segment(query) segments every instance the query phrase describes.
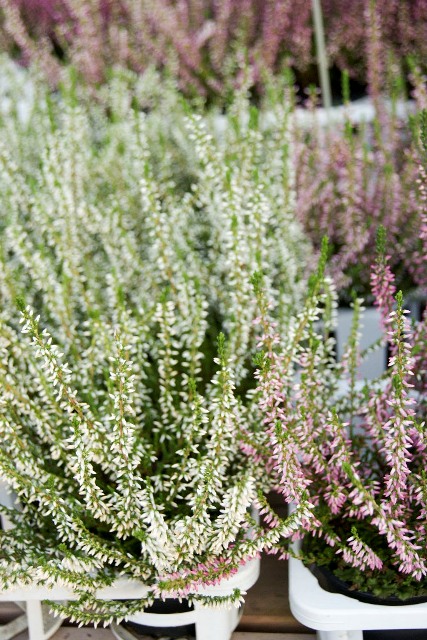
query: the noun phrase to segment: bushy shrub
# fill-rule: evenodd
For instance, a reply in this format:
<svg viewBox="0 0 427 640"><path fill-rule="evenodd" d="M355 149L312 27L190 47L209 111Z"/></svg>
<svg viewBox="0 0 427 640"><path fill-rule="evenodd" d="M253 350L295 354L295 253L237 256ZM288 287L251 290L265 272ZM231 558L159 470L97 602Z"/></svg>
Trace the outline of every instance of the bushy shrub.
<svg viewBox="0 0 427 640"><path fill-rule="evenodd" d="M296 130L295 151L297 204L296 209L300 221L316 248L320 249L322 237L326 235L330 238L332 257L329 270L339 291L341 301L349 304L353 289L370 303L371 295L369 288L370 266L375 258L375 241L377 226L384 225L387 229L389 241L394 248L390 253L390 264L396 276L398 286L408 292L412 289L426 286L426 272L418 257L424 253L423 234L423 189L423 157L418 130L421 122L425 116L421 106L407 120L399 117L395 104L382 104L373 122L354 125L350 117L341 125L320 129L315 125L308 131Z"/></svg>
<svg viewBox="0 0 427 640"><path fill-rule="evenodd" d="M60 78L60 59L75 66L84 80L95 84L105 80L111 67L120 66L141 72L152 64L172 75L186 94L218 98L221 102L242 78L241 68L244 63L250 67L254 84L263 84L263 74L281 71L283 63L290 59L295 66L302 68L311 60L310 4L303 2L284 2L252 0L225 0L204 2L199 0L186 0L182 2L167 0L134 2L130 1L94 0L58 2L54 0L2 0L3 20L2 38L4 47L16 46L23 61L38 62L53 83Z"/></svg>
<svg viewBox="0 0 427 640"><path fill-rule="evenodd" d="M384 340L389 341L391 353L387 370L381 378L365 384L357 379L357 369L361 356L358 346L359 327L363 317L362 299L356 298L353 303L354 313L352 331L341 362L336 362L334 355L334 340L328 336L334 325L334 301L333 289L324 274L327 252L324 246L318 273L312 280L306 307L297 320L291 334L280 336L271 322L261 284L257 284L260 312L259 320L263 329L262 352L258 358L261 402L267 434L260 442L262 450L269 446L270 456L267 465L272 471L272 481L286 502L296 504L310 502L312 517L295 537L304 537L302 557L309 564L325 565L354 589L379 595L405 598L426 593L427 560L424 542L427 524L426 511L426 383L427 313L418 326L411 327L404 310L402 292L396 293L383 234L380 238L380 253L372 272L372 287L384 322ZM268 505L264 505L266 521L273 528L280 525L280 519ZM286 558L289 552L289 541L285 541L275 549ZM319 334L319 319L324 332Z"/></svg>
<svg viewBox="0 0 427 640"><path fill-rule="evenodd" d="M109 89L108 102L76 101L75 86L58 95L37 84L34 104L28 119L10 116L1 122L0 175L1 208L0 297L0 476L17 493L17 508L7 512L15 527L1 533L0 582L3 589L15 584L64 584L74 589L79 600L51 607L82 622L117 620L151 603L155 597L184 596L216 604L197 590L237 571L241 563L275 542L280 534L257 526L249 511L260 488L268 489L261 466L242 452L261 428L252 378L257 336L252 322L257 310L249 277L255 268L270 269L268 290L276 300L275 318L285 332L305 288L303 255L308 248L293 212L294 200L287 142L287 109L282 107L280 127L272 134L263 133L243 94L234 105L222 144L215 141L201 115L170 115L170 125L190 152L194 179L190 188L174 181L175 170L167 165L179 146L159 126L157 112L145 114L135 107L120 75ZM101 601L95 593L121 576L142 580L147 586L146 598L136 602ZM282 528L289 533L305 515L305 506ZM239 602L239 592L221 601Z"/></svg>

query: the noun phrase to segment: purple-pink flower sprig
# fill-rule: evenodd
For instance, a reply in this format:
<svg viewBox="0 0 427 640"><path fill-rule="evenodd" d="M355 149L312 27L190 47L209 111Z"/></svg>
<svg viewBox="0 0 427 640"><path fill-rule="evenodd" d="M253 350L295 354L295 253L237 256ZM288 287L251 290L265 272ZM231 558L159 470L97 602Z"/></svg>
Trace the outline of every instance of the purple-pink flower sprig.
<svg viewBox="0 0 427 640"><path fill-rule="evenodd" d="M386 232L384 227L380 226L377 233L377 258L371 269L371 286L375 305L380 309L383 330L387 331L392 320L392 314L394 303L394 296L396 292L395 279L389 264L390 256L385 254Z"/></svg>
<svg viewBox="0 0 427 640"><path fill-rule="evenodd" d="M350 383L348 369L331 357L332 341L323 339L321 332L322 317L326 307L325 296L334 290L325 286L325 261L311 281L305 307L286 336L277 336L268 314L268 304L258 292L262 355L259 359L259 404L266 426L266 441L271 457L267 468L272 477L271 483L286 502L298 503L304 497L312 506L312 517L294 534L305 538L303 553L313 561L312 548L335 556L337 567L355 570L355 577L368 571L377 578L380 591L393 571L398 583L411 579L414 591L427 574L427 555L424 542L427 520L427 454L425 432L426 404L425 389L420 391L415 384L417 354L426 352L425 334L409 325L401 291L395 295L394 280L385 251L385 232L379 230L379 257L372 269L373 292L383 318L384 338L392 345L388 368L381 378L361 388ZM264 510L270 527L280 527L280 518L276 513ZM350 340L348 358L357 363L358 343ZM283 545L277 544L273 549L285 556Z"/></svg>

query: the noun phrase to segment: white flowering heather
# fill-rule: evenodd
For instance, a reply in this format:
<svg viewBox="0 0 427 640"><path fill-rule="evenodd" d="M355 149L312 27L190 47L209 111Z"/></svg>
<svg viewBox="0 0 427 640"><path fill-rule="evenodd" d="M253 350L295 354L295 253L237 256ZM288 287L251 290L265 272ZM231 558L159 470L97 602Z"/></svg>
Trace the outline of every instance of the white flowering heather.
<svg viewBox="0 0 427 640"><path fill-rule="evenodd" d="M151 603L155 597L182 596L210 601L197 590L237 571L240 565L292 533L311 516L306 500L278 531L258 526L249 512L260 489L269 489L260 460L247 457L242 450L259 439L262 426L250 374L256 345L255 305L250 283L251 271L272 265L268 291L277 295L276 315L280 327L285 327L302 289L302 268L292 251L294 226L290 202L287 153L278 153L283 141L269 140L271 154L276 148L275 173L270 176L262 155L262 134L253 122L247 131L235 126L228 151L210 137L206 123L194 116L180 130L199 161L194 166L194 187L187 189L159 158L158 143L175 155L177 146L150 129L151 117L134 108L120 80L111 86L110 105L76 103L74 89L54 97L37 86L39 100L27 125L11 119L0 146L1 243L0 262L0 476L15 493L20 507L7 513L15 527L0 533L0 588L27 583L70 585L80 599L67 604L51 604L56 611L84 623L117 620ZM145 582L148 594L142 601L104 602L96 598L97 589L123 575ZM38 142L28 154L22 137ZM216 603L240 602L238 592ZM284 170L281 186L277 184L280 161ZM10 141L22 141L12 152Z"/></svg>
<svg viewBox="0 0 427 640"><path fill-rule="evenodd" d="M384 319L385 336L390 344L389 366L381 378L363 387L356 383L355 372L359 358L358 341L361 301L354 299L354 323L343 361L338 363L333 356L334 342L319 333L319 320L332 305L326 302L332 291L324 275L328 248L325 243L318 272L311 281L306 306L295 321L292 333L281 336L270 316L270 311L259 276L255 281L260 312L257 321L260 328L261 353L258 357L259 400L267 429L266 436L258 441L259 456L264 458L276 489L286 501L298 505L310 502L313 516L303 522L297 536L304 536L303 557L309 563L329 566L337 576L353 584L355 588L382 596L397 595L401 598L426 594L427 556L425 542L427 524L426 429L426 405L425 386L415 386L414 364L417 358L426 359L426 318L414 329L410 327L402 303L402 293L398 292L394 298L395 285L384 254L380 255L372 268L374 293ZM273 529L281 528L281 520L264 506L265 523ZM282 554L288 553L288 540L274 546ZM378 248L385 250L385 238L383 229L379 234Z"/></svg>
<svg viewBox="0 0 427 640"><path fill-rule="evenodd" d="M264 122L256 110L250 107L246 95L237 95L222 138L217 142L200 116L191 117L188 122L191 137L194 141L198 162L198 179L194 187L195 203L201 210L198 221L201 237L206 239L209 289L215 296L212 301L222 317L229 337L239 379L244 375L248 356L254 345L254 333L251 320L256 312L252 286L247 276L259 271L266 272L270 296L276 305L274 315L282 332L287 333L291 316L300 306L306 283L302 277L301 266L310 254L309 246L295 217L289 108L277 102L271 124ZM216 259L220 252L224 255L222 260Z"/></svg>

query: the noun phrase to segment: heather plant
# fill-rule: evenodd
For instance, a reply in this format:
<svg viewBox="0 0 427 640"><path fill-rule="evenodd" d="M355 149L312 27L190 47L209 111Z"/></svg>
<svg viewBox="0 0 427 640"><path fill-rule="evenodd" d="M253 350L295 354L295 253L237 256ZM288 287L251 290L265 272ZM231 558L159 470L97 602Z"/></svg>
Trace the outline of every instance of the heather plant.
<svg viewBox="0 0 427 640"><path fill-rule="evenodd" d="M280 335L270 317L270 306L262 288L262 280L258 277L255 282L259 304L260 346L262 350L258 358L259 395L266 433L258 444L277 491L287 503L301 504L308 500L313 507L312 517L294 538L304 537L302 551L298 552L306 564L325 565L353 589L378 595L404 598L426 594L427 559L425 550L426 520L425 432L426 402L425 372L427 327L426 318L415 328L408 321L401 290L396 293L386 249L385 232L381 229L378 242L379 254L372 268L373 290L383 318L385 339L390 343L389 365L382 377L367 384L357 380L357 367L362 355L358 348L358 337L363 316L362 300L356 296L353 301L353 324L351 334L341 363L334 358L334 341L329 335L334 323L336 296L325 271L328 248L324 242L318 271L311 281L305 308L295 320L293 331L284 336ZM265 518L270 527L280 526L280 517L265 503ZM275 547L282 556L297 552L290 549L288 539Z"/></svg>
<svg viewBox="0 0 427 640"><path fill-rule="evenodd" d="M242 78L242 63L249 65L254 90L263 90L265 75L279 74L289 65L297 74L299 83L304 89L317 78L314 71L313 30L310 3L272 0L226 0L203 2L199 0L140 2L101 0L56 2L52 0L3 0L0 4L2 15L0 45L25 64L35 61L54 85L61 79L63 65L70 63L78 69L82 79L95 86L109 77L109 69L117 65L140 73L152 64L176 79L181 89L188 95L224 102ZM328 54L331 66L339 70L346 70L377 99L381 92L390 90L396 69L414 86L414 66L424 74L426 23L425 0L412 0L406 3L383 0L322 0Z"/></svg>
<svg viewBox="0 0 427 640"><path fill-rule="evenodd" d="M419 241L424 237L422 208L423 190L422 179L423 165L418 126L424 117L422 108L413 114L408 121L399 117L394 102L389 109L378 110L374 122L356 125L348 117L342 125L320 130L316 124L308 131L295 130L296 140L294 147L296 170L297 212L300 220L316 248L320 248L322 236L326 234L330 238L332 255L329 270L340 292L341 301L348 304L351 300L351 290L355 289L359 295L370 301L369 280L370 266L375 256L375 234L379 225L385 225L392 248L390 264L397 279L397 284L407 292L418 286L424 286L425 268L416 266L423 259L416 257L424 252Z"/></svg>
<svg viewBox="0 0 427 640"><path fill-rule="evenodd" d="M411 78L413 64L417 63L425 73L427 17L425 0L411 0L404 2L381 0L322 0L329 58L340 69L347 69L351 75L362 83L370 85L371 92L375 93L387 89L387 68L393 67L403 72L406 77Z"/></svg>
<svg viewBox="0 0 427 640"><path fill-rule="evenodd" d="M25 63L36 61L53 83L60 79L62 62L74 64L85 81L95 84L105 80L110 68L117 65L140 73L152 64L172 75L187 94L195 96L215 97L222 101L239 80L241 64L246 61L251 70L253 85L262 84L264 72L273 73L280 71L287 60L300 69L311 61L310 5L304 2L283 2L251 0L208 2L189 0L182 2L163 0L154 3L143 0L139 2L102 0L56 2L52 0L39 0L30 3L25 0L2 0L3 24L1 34L4 47L18 50L18 57Z"/></svg>
<svg viewBox="0 0 427 640"><path fill-rule="evenodd" d="M73 87L53 95L40 84L28 121L11 116L1 124L0 189L2 200L0 274L0 477L16 494L18 508L6 511L14 527L1 533L0 588L30 584L70 586L78 600L50 605L56 612L84 623L120 619L163 597L185 597L208 604L239 603L242 594L216 599L198 593L200 589L236 572L240 565L291 532L311 515L307 502L278 531L258 526L249 512L259 490L269 489L262 466L242 453L262 427L251 380L257 336L253 321L256 311L249 274L269 265L268 291L276 300L275 320L285 332L304 289L302 253L307 246L293 214L294 201L289 157L287 108L281 106L281 126L266 140L246 96L240 94L229 115L230 125L222 142L216 142L206 121L195 113L173 121L180 131L176 145L157 128L155 112L146 114L135 107L121 75L108 89L106 102L77 101ZM146 586L146 597L136 601L103 601L96 592L119 577L141 580ZM177 182L162 153L174 154L181 143L193 152L192 187Z"/></svg>

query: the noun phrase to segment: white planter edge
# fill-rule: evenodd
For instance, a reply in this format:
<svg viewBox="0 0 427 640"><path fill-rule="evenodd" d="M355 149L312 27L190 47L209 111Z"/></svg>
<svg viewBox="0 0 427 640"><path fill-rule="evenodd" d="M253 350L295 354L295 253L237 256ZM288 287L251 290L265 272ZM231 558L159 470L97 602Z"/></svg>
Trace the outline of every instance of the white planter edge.
<svg viewBox="0 0 427 640"><path fill-rule="evenodd" d="M0 591L0 601L43 600L47 599L54 600L74 600L79 598L71 588L65 585L41 586L31 584L23 586L11 586L8 590ZM244 590L251 587L256 581L259 575L259 568L260 562L258 558L254 558L240 567L237 573L228 578L224 578L218 585L202 587L196 591L202 595L213 595L224 596L229 595L237 588ZM100 589L96 592L96 597L100 599L133 599L144 598L151 588L139 581L122 577L116 580L111 586Z"/></svg>
<svg viewBox="0 0 427 640"><path fill-rule="evenodd" d="M180 613L159 614L142 612L129 616L128 620L135 623L154 627L177 627L194 623L196 632L196 640L229 640L240 619L240 610L236 607L210 607L194 602L194 610ZM259 577L260 565L260 558L255 558L240 567L237 573L231 577L223 580L217 585L202 588L197 592L204 595L215 595L220 596L227 595L237 588L244 592L252 586ZM118 640L133 640L132 635L119 625L113 624L109 626Z"/></svg>
<svg viewBox="0 0 427 640"><path fill-rule="evenodd" d="M137 623L155 627L171 627L195 623L197 640L228 640L239 621L239 609L231 606L212 607L195 602L193 611L174 614L165 614L141 613L129 616L129 620ZM59 585L51 587L29 585L21 587L13 587L0 593L0 601L26 601L28 627L30 640L47 640L61 625L62 619L50 620L48 625L43 621L41 601L46 599L55 600L74 600L78 598L71 588ZM235 588L245 592L258 580L260 569L260 558L254 558L242 565L232 577L222 579L219 584L198 589L197 593L210 596L229 596ZM112 586L98 590L96 596L101 599L134 599L143 598L151 588L138 581L119 577ZM119 627L113 625L112 629L117 638L124 639Z"/></svg>
<svg viewBox="0 0 427 640"><path fill-rule="evenodd" d="M389 606L364 603L346 596L325 591L319 584L316 578L304 565L301 561L295 558L289 558L289 597L291 610L295 618L306 626L319 631L329 631L334 633L322 633L318 636L325 640L336 638L362 640L362 630L421 629L427 628L427 603L401 606ZM293 547L296 552L300 547L300 543L294 543ZM346 635L336 635L335 632L339 632Z"/></svg>

